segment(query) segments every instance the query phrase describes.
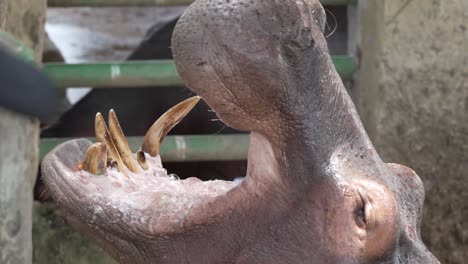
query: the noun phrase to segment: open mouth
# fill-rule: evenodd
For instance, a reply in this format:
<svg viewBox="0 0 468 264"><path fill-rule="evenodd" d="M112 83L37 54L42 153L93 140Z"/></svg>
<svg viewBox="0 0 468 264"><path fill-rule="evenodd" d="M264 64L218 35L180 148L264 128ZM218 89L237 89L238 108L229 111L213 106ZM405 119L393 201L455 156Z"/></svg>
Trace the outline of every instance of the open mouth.
<svg viewBox="0 0 468 264"><path fill-rule="evenodd" d="M203 204L208 204L217 197L225 194L237 186L236 182L219 180L205 181L192 177L182 180L176 175L171 173L164 169L159 154L159 147L164 138L174 126L182 120L199 101L201 97L195 96L173 107L157 120L147 133L141 148L138 152L132 153L118 121L116 113L112 110L109 112L108 127L101 113L96 114L95 127L97 143L93 143L88 140L82 139L66 142L49 154L44 163L44 175L52 175L45 178L47 185L54 190L53 194L56 201L61 202L71 200L88 201L82 204L88 207L79 209L94 214L93 219L102 218L110 223L122 222L132 224L136 222L141 225L166 232L173 230L184 232L183 225L190 221L188 212ZM66 202L64 207L69 208L70 204ZM67 189L67 193L59 191ZM150 212L159 212L154 214Z"/></svg>

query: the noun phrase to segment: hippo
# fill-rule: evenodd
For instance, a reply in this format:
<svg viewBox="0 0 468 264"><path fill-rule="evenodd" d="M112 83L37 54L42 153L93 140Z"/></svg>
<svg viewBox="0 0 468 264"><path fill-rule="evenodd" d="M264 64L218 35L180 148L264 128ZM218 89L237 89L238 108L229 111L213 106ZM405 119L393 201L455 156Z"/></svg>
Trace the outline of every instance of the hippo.
<svg viewBox="0 0 468 264"><path fill-rule="evenodd" d="M172 39L172 50L177 68L186 85L197 94L173 107L157 120L148 131L138 153L131 153L115 111L110 110L107 125L102 114L98 113L95 118L96 144L81 138L64 143L49 153L43 161L42 171L46 186L72 226L97 241L113 258L123 263L440 263L422 242L419 231L424 197L423 183L414 171L402 165L384 163L373 146L360 120L354 105L332 63L324 35L325 11L318 0L196 0L185 12L176 24ZM247 175L241 182L219 180L205 181L195 178L177 179L162 167L158 147L165 136L200 100L206 101L224 123L236 129L250 132Z"/></svg>

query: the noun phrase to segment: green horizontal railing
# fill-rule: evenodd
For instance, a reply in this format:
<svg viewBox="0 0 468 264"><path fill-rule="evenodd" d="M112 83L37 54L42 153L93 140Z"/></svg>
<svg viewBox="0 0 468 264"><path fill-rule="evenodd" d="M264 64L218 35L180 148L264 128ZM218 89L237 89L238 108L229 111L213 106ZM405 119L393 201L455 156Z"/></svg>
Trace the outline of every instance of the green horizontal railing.
<svg viewBox="0 0 468 264"><path fill-rule="evenodd" d="M237 160L246 160L250 141L249 135L243 134L235 135L199 135L177 136L167 136L162 144L160 153L163 161L167 162L178 161L214 161ZM58 145L73 138L42 138L40 144L40 159L42 160L45 155ZM139 150L144 137L127 137L129 144L133 152ZM93 137L88 139L92 141L96 141Z"/></svg>
<svg viewBox="0 0 468 264"><path fill-rule="evenodd" d="M113 87L134 87L157 86L184 85L183 84L178 74L174 62L169 60L160 60L158 61L136 61L108 63L92 63L72 64L50 63L43 65L43 71L57 87L61 88L74 87L92 87L96 88Z"/></svg>
<svg viewBox="0 0 468 264"><path fill-rule="evenodd" d="M155 60L151 61L135 61L108 63L93 63L71 64L49 63L43 65L43 71L58 88L77 87L86 87L103 88L110 87L114 88L123 87L138 87L161 86L182 86L183 83L179 76L174 63L172 60ZM346 80L351 79L353 74L357 67L356 61L353 57L347 56L334 56L333 60L338 72L342 78Z"/></svg>
<svg viewBox="0 0 468 264"><path fill-rule="evenodd" d="M48 0L48 6L51 7L118 7L141 6L179 6L188 5L195 1L192 0ZM321 0L320 2L324 5L348 5L355 4L357 0Z"/></svg>

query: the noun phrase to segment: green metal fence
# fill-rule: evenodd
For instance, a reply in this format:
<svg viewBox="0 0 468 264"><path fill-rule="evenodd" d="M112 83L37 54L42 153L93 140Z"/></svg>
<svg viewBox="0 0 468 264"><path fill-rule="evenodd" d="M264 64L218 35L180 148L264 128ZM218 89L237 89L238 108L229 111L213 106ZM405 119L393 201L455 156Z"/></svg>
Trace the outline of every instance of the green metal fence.
<svg viewBox="0 0 468 264"><path fill-rule="evenodd" d="M110 87L114 88L123 87L145 87L152 86L157 87L159 86L184 85L177 72L174 62L170 60L154 60L150 61L136 61L100 63L62 64L54 63L44 64L43 71L58 88L77 87L84 87L103 88ZM355 59L349 56L334 56L333 59L335 66L342 79L347 80L351 78L357 66Z"/></svg>
<svg viewBox="0 0 468 264"><path fill-rule="evenodd" d="M48 6L51 7L118 7L141 6L182 6L191 4L194 0L48 0ZM322 5L348 5L355 4L357 0L321 0Z"/></svg>
<svg viewBox="0 0 468 264"><path fill-rule="evenodd" d="M211 161L215 160L219 161L228 160L246 160L250 139L249 135L237 134L239 135L198 135L176 136L166 136L160 150L161 155L165 162L178 161ZM58 145L73 138L41 138L40 157L41 159L50 151ZM127 137L129 144L133 152L139 150L144 137ZM87 138L94 142L95 138Z"/></svg>

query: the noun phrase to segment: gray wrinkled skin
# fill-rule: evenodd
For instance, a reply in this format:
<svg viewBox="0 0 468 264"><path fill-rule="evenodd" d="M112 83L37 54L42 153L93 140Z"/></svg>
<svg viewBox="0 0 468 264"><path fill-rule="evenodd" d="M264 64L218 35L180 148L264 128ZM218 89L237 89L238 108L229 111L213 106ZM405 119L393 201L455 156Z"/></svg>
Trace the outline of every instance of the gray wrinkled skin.
<svg viewBox="0 0 468 264"><path fill-rule="evenodd" d="M354 107L332 63L323 33L324 11L319 2L314 0L198 0L187 9L175 28L172 48L178 71L188 86L205 100L225 123L235 128L251 132L247 177L241 184L233 186L225 182L214 182L212 196L203 192L202 183L186 184L181 181L176 193L163 190L146 191L146 184L120 182L124 189L103 191L97 200L94 187L107 186L102 178L85 177L81 182L79 174L73 167L91 143L84 141L73 141L60 146L48 155L43 164L43 172L47 186L74 226L94 238L116 259L124 263L439 263L423 244L419 232L424 193L422 183L414 171L401 165L383 163L365 132ZM133 198L137 193L141 203L134 203ZM117 191L126 194L116 198ZM158 183L149 179L149 184Z"/></svg>

